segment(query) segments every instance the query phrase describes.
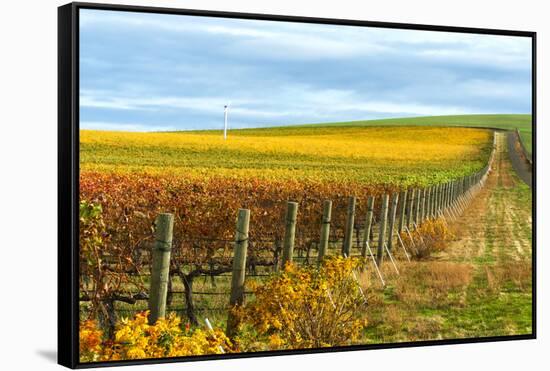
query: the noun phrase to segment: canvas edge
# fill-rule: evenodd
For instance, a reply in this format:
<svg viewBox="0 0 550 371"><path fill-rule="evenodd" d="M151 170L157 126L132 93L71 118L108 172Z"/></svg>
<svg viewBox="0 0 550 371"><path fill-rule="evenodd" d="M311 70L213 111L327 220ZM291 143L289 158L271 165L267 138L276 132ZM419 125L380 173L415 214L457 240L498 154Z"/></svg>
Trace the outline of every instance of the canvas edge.
<svg viewBox="0 0 550 371"><path fill-rule="evenodd" d="M323 18L187 9L95 3L74 2L58 7L58 363L69 368L86 368L209 360L290 355L410 347L461 344L536 339L536 146L536 32L498 29L448 26L357 20ZM80 9L89 9L187 15L309 23L365 26L370 27L515 36L532 38L532 105L533 143L533 263L533 286L532 333L519 335L379 344L350 346L321 349L308 349L184 357L86 363L79 363L78 326L78 183L79 178L78 105L78 39L79 35L78 16Z"/></svg>
<svg viewBox="0 0 550 371"><path fill-rule="evenodd" d="M58 347L57 354L57 363L70 368L75 368L78 363L78 276L77 272L78 266L78 220L77 216L78 204L78 188L76 184L78 167L77 148L78 143L77 86L77 75L76 71L78 60L76 53L76 26L75 22L76 8L73 3L58 7L58 163L58 266L57 309L58 313L57 322L58 327L57 340Z"/></svg>

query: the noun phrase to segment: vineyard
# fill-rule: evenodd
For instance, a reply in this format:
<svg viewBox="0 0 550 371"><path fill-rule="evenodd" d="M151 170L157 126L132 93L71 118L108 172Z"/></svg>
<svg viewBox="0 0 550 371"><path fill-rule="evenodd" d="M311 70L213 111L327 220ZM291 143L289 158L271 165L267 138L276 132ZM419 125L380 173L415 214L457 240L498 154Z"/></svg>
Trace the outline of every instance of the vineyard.
<svg viewBox="0 0 550 371"><path fill-rule="evenodd" d="M85 352L87 360L138 358L243 351L302 348L430 338L410 330L382 329L393 324L385 297L396 295L409 306L416 301L401 283L422 274L426 279L418 288L428 285L430 275L456 274L458 283L450 283L440 302L444 303L471 283L472 266L448 265L443 267L434 262L457 237L453 226L484 186L499 155L500 143L490 130L462 128L422 127L346 127L296 128L233 130L227 143L215 132L165 133L128 133L81 131L80 218L80 267L81 319L87 335L80 342L99 351ZM147 324L143 311L151 308L153 252L169 240L170 253L166 272L166 313L176 313L163 322ZM106 351L104 340L121 338L130 316L142 331L131 342L168 332L181 343L182 352L155 344L114 352ZM171 215L170 235L165 240L159 237L159 215ZM314 317L313 303L319 303L327 317ZM209 334L203 332L205 321L217 328ZM319 329L336 327L343 332L323 333ZM246 235L243 230L242 210L247 210ZM273 301L273 296L290 300L293 305ZM387 335L396 332L397 337L380 338L380 330ZM344 301L343 312L336 311L336 305ZM343 315L349 312L361 312L367 316ZM303 319L304 307L311 313ZM312 287L328 289L309 291Z"/></svg>
<svg viewBox="0 0 550 371"><path fill-rule="evenodd" d="M235 179L240 183L250 183L258 180L275 181L272 187L279 188L277 181L293 181L310 188L315 187L319 182L349 184L358 183L373 188L403 187L433 185L471 174L484 166L490 153L491 134L488 130L417 127L403 128L377 128L331 127L327 128L275 128L231 131L231 139L225 141L218 131L196 132L152 133L104 132L82 130L81 135L81 167L84 179L88 178L85 173L97 171L112 174L145 174L162 178L178 177L201 184L211 178Z"/></svg>

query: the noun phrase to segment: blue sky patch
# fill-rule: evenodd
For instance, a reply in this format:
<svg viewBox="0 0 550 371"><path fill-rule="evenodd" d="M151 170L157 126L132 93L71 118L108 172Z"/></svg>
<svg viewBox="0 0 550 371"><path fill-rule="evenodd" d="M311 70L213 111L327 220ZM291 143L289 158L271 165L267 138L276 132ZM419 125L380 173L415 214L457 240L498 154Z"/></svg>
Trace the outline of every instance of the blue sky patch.
<svg viewBox="0 0 550 371"><path fill-rule="evenodd" d="M214 129L223 129L223 106L230 102L229 123L231 128L258 127L429 115L489 113L531 113L531 38L519 37L311 24L124 12L82 9L80 13L80 81L81 129L145 131Z"/></svg>

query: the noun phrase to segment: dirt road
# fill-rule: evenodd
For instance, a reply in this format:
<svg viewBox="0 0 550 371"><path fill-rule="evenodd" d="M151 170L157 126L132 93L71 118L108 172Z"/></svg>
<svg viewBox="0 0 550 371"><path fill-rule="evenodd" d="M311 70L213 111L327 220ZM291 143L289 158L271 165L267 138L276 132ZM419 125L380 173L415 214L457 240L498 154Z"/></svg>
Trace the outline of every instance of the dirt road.
<svg viewBox="0 0 550 371"><path fill-rule="evenodd" d="M400 262L401 275L388 278L390 283L371 307L368 314L370 324L367 334L368 341L374 343L418 340L472 338L511 335L526 335L532 333L532 246L531 188L518 178L509 159L506 133L498 132L496 140L496 149L494 163L484 187L476 194L460 217L453 221L448 220L449 226L456 236L444 252L440 253L430 260L408 263ZM384 275L392 275L391 266L386 263Z"/></svg>

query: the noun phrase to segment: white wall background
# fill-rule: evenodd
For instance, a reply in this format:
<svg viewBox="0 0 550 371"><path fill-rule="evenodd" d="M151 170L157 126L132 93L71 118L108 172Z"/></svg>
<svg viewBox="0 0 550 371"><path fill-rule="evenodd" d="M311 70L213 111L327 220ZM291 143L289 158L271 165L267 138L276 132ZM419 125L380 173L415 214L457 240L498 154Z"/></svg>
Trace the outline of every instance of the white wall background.
<svg viewBox="0 0 550 371"><path fill-rule="evenodd" d="M0 246L0 367L5 370L46 370L60 368L55 363L56 339L56 155L57 7L65 2L57 0L11 1L3 1L0 13L0 165L0 229L2 236ZM550 152L544 145L545 138L550 138L550 123L545 123L545 103L548 99L543 88L550 86L548 68L550 61L550 27L544 2L533 0L514 1L484 0L439 1L435 0L366 1L272 0L261 1L243 0L174 0L120 1L127 4L338 18L527 30L538 32L538 122L539 164L548 163ZM550 348L547 285L550 280L550 269L544 269L550 258L544 247L550 242L549 229L544 228L545 218L542 211L550 208L548 195L549 178L541 164L539 171L538 229L539 339L534 341L460 345L262 358L165 365L143 366L138 369L165 370L176 368L180 370L210 370L221 369L257 370L314 369L321 370L366 369L391 370L398 369L447 370L481 369L510 370L539 368Z"/></svg>

